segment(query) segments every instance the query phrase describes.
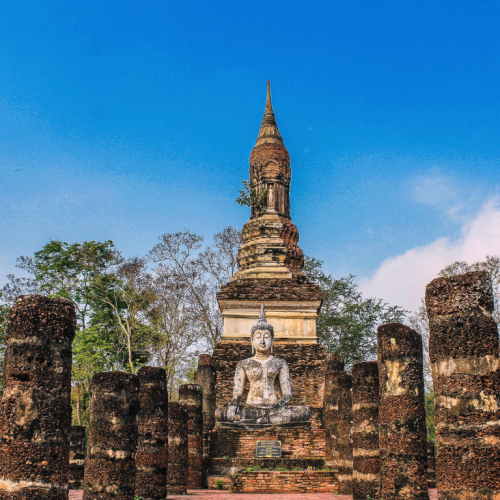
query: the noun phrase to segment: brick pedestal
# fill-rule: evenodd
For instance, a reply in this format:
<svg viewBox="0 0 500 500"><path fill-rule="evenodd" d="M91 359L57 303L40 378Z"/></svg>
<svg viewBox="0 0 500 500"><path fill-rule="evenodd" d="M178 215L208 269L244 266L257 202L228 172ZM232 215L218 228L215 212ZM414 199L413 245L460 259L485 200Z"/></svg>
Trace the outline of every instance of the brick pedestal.
<svg viewBox="0 0 500 500"><path fill-rule="evenodd" d="M417 332L399 323L392 323L378 327L378 359L380 386L379 427L379 440L381 464L381 497L385 500L401 499L416 500L429 500L426 471L427 459L427 438L425 412L422 339Z"/></svg>
<svg viewBox="0 0 500 500"><path fill-rule="evenodd" d="M75 333L76 317L74 305L70 301L62 299L50 299L42 295L19 296L10 312L7 327L7 349L5 357L5 386L0 408L0 500L68 500L69 462L69 432L71 424L71 409L70 398L71 390L72 342Z"/></svg>
<svg viewBox="0 0 500 500"><path fill-rule="evenodd" d="M366 500L368 495L372 498L378 498L380 478L379 429L379 379L377 362L362 362L354 365L352 373L353 381L352 397L353 401L353 427L352 431L353 449L353 500Z"/></svg>
<svg viewBox="0 0 500 500"><path fill-rule="evenodd" d="M426 288L426 305L430 323L430 357L435 397L435 422L437 434L437 485L440 499L495 499L500 497L500 391L499 342L497 326L491 315L493 308L493 296L489 276L484 272L472 272L457 276L435 279Z"/></svg>
<svg viewBox="0 0 500 500"><path fill-rule="evenodd" d="M85 470L84 489L83 500L134 500L136 467L135 458L137 449L138 431L138 414L140 405L139 394L140 383L138 376L121 372L105 372L94 375L91 385L92 395L90 406L90 423L88 443L88 451Z"/></svg>
<svg viewBox="0 0 500 500"><path fill-rule="evenodd" d="M144 366L137 371L140 382L140 405L138 432L138 448L136 458L136 495L147 500L163 500L166 496L166 489L168 458L168 396L166 384L166 373L163 368Z"/></svg>

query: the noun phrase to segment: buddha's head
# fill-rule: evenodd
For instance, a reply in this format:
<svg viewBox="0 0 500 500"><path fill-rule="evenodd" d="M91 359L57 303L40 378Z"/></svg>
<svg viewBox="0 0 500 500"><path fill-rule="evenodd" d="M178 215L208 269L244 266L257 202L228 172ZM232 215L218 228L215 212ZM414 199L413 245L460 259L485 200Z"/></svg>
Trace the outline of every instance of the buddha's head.
<svg viewBox="0 0 500 500"><path fill-rule="evenodd" d="M263 354L273 354L274 333L274 329L272 325L267 322L264 307L262 304L259 319L252 328L251 335L252 351L253 353L257 352Z"/></svg>

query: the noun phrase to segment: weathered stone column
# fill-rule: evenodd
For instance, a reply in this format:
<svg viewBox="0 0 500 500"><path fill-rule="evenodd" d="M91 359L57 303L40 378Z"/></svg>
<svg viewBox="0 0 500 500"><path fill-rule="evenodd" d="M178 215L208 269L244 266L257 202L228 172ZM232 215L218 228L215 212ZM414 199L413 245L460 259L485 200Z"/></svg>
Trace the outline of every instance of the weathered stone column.
<svg viewBox="0 0 500 500"><path fill-rule="evenodd" d="M368 495L372 498L378 498L379 493L380 477L379 430L379 379L377 362L362 362L354 365L352 370L353 384L352 398L353 402L353 426L352 430L353 450L353 500L366 500Z"/></svg>
<svg viewBox="0 0 500 500"><path fill-rule="evenodd" d="M169 412L168 459L167 490L167 494L184 494L187 492L188 470L188 409L176 402L171 402L169 405Z"/></svg>
<svg viewBox="0 0 500 500"><path fill-rule="evenodd" d="M327 354L325 374L332 372L339 372L344 371L344 361L341 355L332 352Z"/></svg>
<svg viewBox="0 0 500 500"><path fill-rule="evenodd" d="M200 354L198 360L198 368L197 372L196 383L202 386L203 390L203 449L204 457L207 458L209 450L209 432L214 428L215 424L216 396L216 372L212 362L212 357L207 354Z"/></svg>
<svg viewBox="0 0 500 500"><path fill-rule="evenodd" d="M75 333L76 319L75 308L72 302L62 299L51 299L38 295L17 297L9 315L7 326L7 349L5 357L5 379L4 392L0 408L0 500L19 500L31 499L44 500L66 500L68 496L69 466L69 431L71 424L71 387L72 343Z"/></svg>
<svg viewBox="0 0 500 500"><path fill-rule="evenodd" d="M179 392L179 404L187 408L188 412L188 478L187 487L190 489L203 489L203 392L202 385L190 384L180 385Z"/></svg>
<svg viewBox="0 0 500 500"><path fill-rule="evenodd" d="M435 451L435 447L433 443L427 443L427 482L428 488L436 488L436 468Z"/></svg>
<svg viewBox="0 0 500 500"><path fill-rule="evenodd" d="M138 414L140 405L139 394L140 385L139 378L135 375L122 372L105 372L94 375L91 384L92 397L90 403L90 421L87 456L85 470L83 500L134 500L135 492L135 456L137 448L138 430Z"/></svg>
<svg viewBox="0 0 500 500"><path fill-rule="evenodd" d="M491 315L494 305L491 284L488 274L484 272L472 272L466 274L433 280L426 288L426 305L430 323L430 356L435 398L435 421L437 436L437 485L440 499L500 499L500 385L499 342L497 326Z"/></svg>
<svg viewBox="0 0 500 500"><path fill-rule="evenodd" d="M340 370L325 374L324 420L326 433L325 464L338 470L338 493L342 495L352 495L352 440L351 436L352 422L352 377ZM343 362L336 364L338 368L343 367Z"/></svg>
<svg viewBox="0 0 500 500"><path fill-rule="evenodd" d="M166 499L166 489L168 458L168 395L166 383L166 370L158 367L142 366L137 373L140 381L140 406L138 428L138 444L136 458L136 473L135 492L136 496L149 500Z"/></svg>
<svg viewBox="0 0 500 500"><path fill-rule="evenodd" d="M379 438L381 473L381 498L389 500L398 499L425 500L429 499L426 470L427 462L427 437L425 411L422 338L417 332L399 323L391 323L378 327L378 362L380 386L379 425Z"/></svg>
<svg viewBox="0 0 500 500"><path fill-rule="evenodd" d="M71 426L70 431L70 445L69 468L69 490L80 490L84 479L85 457L85 441L86 429L82 426Z"/></svg>

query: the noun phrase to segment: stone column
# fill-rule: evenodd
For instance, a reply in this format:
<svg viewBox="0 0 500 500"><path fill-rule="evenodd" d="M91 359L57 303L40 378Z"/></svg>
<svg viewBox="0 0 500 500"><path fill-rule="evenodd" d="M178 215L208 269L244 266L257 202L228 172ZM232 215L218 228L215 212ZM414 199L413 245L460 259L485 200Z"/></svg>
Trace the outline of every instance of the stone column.
<svg viewBox="0 0 500 500"><path fill-rule="evenodd" d="M84 479L85 457L85 441L86 429L82 426L71 426L70 431L70 444L69 467L69 490L80 490Z"/></svg>
<svg viewBox="0 0 500 500"><path fill-rule="evenodd" d="M208 458L209 446L209 432L214 428L215 422L216 398L216 372L212 362L212 357L207 354L201 354L198 359L198 368L197 372L196 383L202 386L203 390L203 453L205 458Z"/></svg>
<svg viewBox="0 0 500 500"><path fill-rule="evenodd" d="M135 375L122 372L104 372L95 374L91 382L90 421L87 455L85 470L83 500L134 500L135 492L135 456L137 448L138 430L138 414L140 405L139 394L140 385L139 378Z"/></svg>
<svg viewBox="0 0 500 500"><path fill-rule="evenodd" d="M427 482L428 488L432 488L432 489L436 488L436 468L435 451L435 447L433 443L427 443Z"/></svg>
<svg viewBox="0 0 500 500"><path fill-rule="evenodd" d="M76 318L74 303L64 299L51 299L38 295L17 297L9 315L7 326L7 348L5 356L4 391L0 408L0 500L19 500L29 499L46 500L66 500L68 496L69 466L69 431L71 424L71 388L72 342L75 334Z"/></svg>
<svg viewBox="0 0 500 500"><path fill-rule="evenodd" d="M171 402L169 405L169 412L168 459L167 490L167 494L184 494L187 492L188 470L188 409L176 402Z"/></svg>
<svg viewBox="0 0 500 500"><path fill-rule="evenodd" d="M435 421L437 436L437 485L440 499L466 498L470 500L500 498L500 388L499 342L497 326L491 314L494 306L492 289L488 274L484 272L473 272L434 280L426 288L426 304L430 325L430 356L435 398Z"/></svg>
<svg viewBox="0 0 500 500"><path fill-rule="evenodd" d="M328 353L327 356L325 373L327 374L331 372L339 372L344 371L344 361L341 355L334 353Z"/></svg>
<svg viewBox="0 0 500 500"><path fill-rule="evenodd" d="M351 436L352 424L352 377L341 370L327 373L325 377L324 415L326 435L325 458L326 465L338 469L338 494L343 495L352 495L352 440ZM343 362L336 367L344 366Z"/></svg>
<svg viewBox="0 0 500 500"><path fill-rule="evenodd" d="M381 497L385 500L404 499L419 500L429 500L426 471L427 457L427 437L425 411L422 338L417 332L399 323L391 323L378 327L378 362L380 386L379 425L379 438L381 473Z"/></svg>
<svg viewBox="0 0 500 500"><path fill-rule="evenodd" d="M179 404L187 408L188 412L188 462L189 466L187 487L190 489L203 489L203 392L202 385L190 384L180 385L179 392Z"/></svg>
<svg viewBox="0 0 500 500"><path fill-rule="evenodd" d="M140 406L138 428L138 445L136 457L136 473L135 492L136 496L149 500L166 498L166 489L168 458L168 395L166 383L166 370L158 367L142 366L137 373L140 381Z"/></svg>
<svg viewBox="0 0 500 500"><path fill-rule="evenodd" d="M352 396L353 404L353 426L352 430L353 450L353 500L366 500L368 495L372 498L378 498L379 493L380 477L379 430L379 379L377 362L362 362L354 365L352 370L353 384Z"/></svg>

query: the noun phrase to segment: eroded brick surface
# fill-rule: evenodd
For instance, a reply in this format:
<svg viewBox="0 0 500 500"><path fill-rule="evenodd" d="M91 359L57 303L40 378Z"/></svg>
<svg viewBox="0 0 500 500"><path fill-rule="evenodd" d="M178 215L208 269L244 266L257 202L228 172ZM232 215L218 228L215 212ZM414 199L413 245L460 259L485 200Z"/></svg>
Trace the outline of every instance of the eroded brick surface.
<svg viewBox="0 0 500 500"><path fill-rule="evenodd" d="M93 500L97 498L104 500L134 500L136 468L135 457L137 449L138 431L138 414L140 406L139 391L140 385L139 378L135 375L122 372L105 372L94 375L91 385L92 396L90 404L90 423L87 456L84 481L84 500Z"/></svg>
<svg viewBox="0 0 500 500"><path fill-rule="evenodd" d="M76 316L74 305L70 301L62 299L52 299L40 295L18 296L9 314L7 326L7 349L5 357L5 388L0 407L0 500L38 499L43 500L66 500L68 493L69 469L69 433L71 422L70 389L72 357L72 342L75 334Z"/></svg>
<svg viewBox="0 0 500 500"><path fill-rule="evenodd" d="M188 409L177 402L170 402L169 408L168 461L167 484L167 492L169 496L172 494L185 494L187 490L188 474Z"/></svg>
<svg viewBox="0 0 500 500"><path fill-rule="evenodd" d="M485 272L470 272L462 275L436 279L426 287L426 304L430 322L430 354L435 396L435 422L437 434L437 486L443 499L465 498L470 499L493 499L500 495L500 391L499 343L497 327L491 315L493 308L493 296L489 275Z"/></svg>
<svg viewBox="0 0 500 500"><path fill-rule="evenodd" d="M377 362L364 362L355 364L352 371L353 385L352 397L353 405L353 425L352 430L353 452L353 500L366 500L368 495L371 499L378 498L379 493L380 475L379 432L379 378Z"/></svg>
<svg viewBox="0 0 500 500"><path fill-rule="evenodd" d="M166 489L168 458L168 394L166 384L166 373L163 368L144 366L139 369L138 374L141 386L140 391L140 401L141 405L139 415L138 438L138 446L136 458L136 487L135 492L137 496L147 499L164 499L166 495Z"/></svg>
<svg viewBox="0 0 500 500"><path fill-rule="evenodd" d="M188 472L187 487L190 489L196 489L203 488L203 389L201 385L193 384L185 384L180 386L179 391L179 403L187 409L188 413Z"/></svg>
<svg viewBox="0 0 500 500"><path fill-rule="evenodd" d="M379 440L381 464L381 497L385 499L428 499L427 476L427 436L425 414L422 338L417 332L399 323L392 323L378 327L378 358L380 389L379 424Z"/></svg>

